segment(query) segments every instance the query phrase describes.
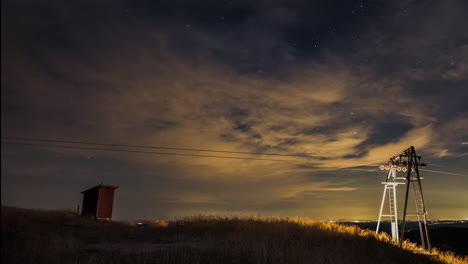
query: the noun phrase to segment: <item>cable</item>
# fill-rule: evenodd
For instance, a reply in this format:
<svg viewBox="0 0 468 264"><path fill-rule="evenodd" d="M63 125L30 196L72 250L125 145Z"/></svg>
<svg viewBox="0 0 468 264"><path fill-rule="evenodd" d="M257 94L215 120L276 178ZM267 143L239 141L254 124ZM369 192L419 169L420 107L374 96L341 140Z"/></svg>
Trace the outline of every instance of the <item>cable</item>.
<svg viewBox="0 0 468 264"><path fill-rule="evenodd" d="M89 147L71 146L59 145L45 144L31 143L15 142L1 141L1 143L18 145L37 146L67 148L75 149L92 150L112 151L123 152L137 153L148 154L173 155L180 156L206 157L217 158L221 158L249 160L279 161L294 162L300 162L297 160L289 160L275 159L253 158L236 157L228 156L219 156L209 155L191 154L177 153L157 152L147 151L129 150L119 149L99 148ZM364 164L342 163L326 163L332 165L344 165L349 166L353 165L353 167L370 166L368 167L379 166L375 164Z"/></svg>
<svg viewBox="0 0 468 264"><path fill-rule="evenodd" d="M136 153L149 154L170 155L181 156L202 157L219 158L232 159L251 160L274 161L293 161L291 160L270 159L256 158L239 157L225 156L203 155L195 154L173 153L158 152L146 151L128 150L120 149L98 148L88 147L70 146L60 145L42 144L32 143L27 143L13 142L1 141L1 143L8 144L20 145L37 146L49 147L64 148L78 149L87 150L97 150L108 151L125 152Z"/></svg>
<svg viewBox="0 0 468 264"><path fill-rule="evenodd" d="M3 139L15 140L34 141L44 142L63 143L77 144L94 145L102 146L125 147L141 148L156 149L174 150L189 151L207 152L226 153L237 154L260 155L278 156L291 157L295 157L314 158L318 159L322 157L309 155L291 154L277 154L273 153L253 152L228 151L222 150L209 150L205 149L183 148L170 147L152 146L135 145L119 144L103 143L80 141L56 140L33 138L8 137L7 137L0 137Z"/></svg>
<svg viewBox="0 0 468 264"><path fill-rule="evenodd" d="M74 146L56 145L46 144L30 143L14 142L2 141L0 143L17 145L36 146L64 148L90 150L112 151L121 152L148 154L168 155L181 156L203 157L218 158L234 159L249 160L273 161L296 162L300 162L297 160L287 160L275 159L253 158L238 157L226 156L202 155L196 154L172 153L161 152L143 151L134 150L114 149L103 148L85 147ZM343 165L355 167L360 167L364 166L373 167L378 165L372 164L363 164L341 163L326 163L332 165ZM325 169L328 167L316 167ZM337 168L340 169L347 169L345 168Z"/></svg>
<svg viewBox="0 0 468 264"><path fill-rule="evenodd" d="M426 162L426 164L431 166L446 167L452 167L450 166L445 165L435 164L430 162Z"/></svg>
<svg viewBox="0 0 468 264"><path fill-rule="evenodd" d="M427 165L432 166L440 167L453 168L459 169L468 170L468 168L460 167L449 166L447 165L436 164L429 162L428 161Z"/></svg>
<svg viewBox="0 0 468 264"><path fill-rule="evenodd" d="M229 156L219 156L211 155L191 154L181 153L159 152L147 151L103 148L85 147L75 146L59 145L45 144L31 143L15 142L1 141L1 143L19 145L37 146L48 147L64 148L88 150L94 150L109 151L133 153L150 154L162 155L185 156L198 157L221 158L228 159L251 160L272 161L299 162L294 160L271 159L261 158L235 157ZM55 140L11 137L2 137L2 139L23 140L49 142L60 143L81 144L98 145L120 147L150 148L173 150L200 151L237 154L262 155L269 155L293 157L310 157L317 158L314 156L287 154L258 153L248 152L223 151L219 150L190 149L150 146L127 145L89 142L75 141ZM363 164L341 163L337 163L329 162L330 165L355 165L352 167L369 166L378 166L374 164ZM425 169L419 169L425 171L450 175L463 176L467 176L461 174Z"/></svg>
<svg viewBox="0 0 468 264"><path fill-rule="evenodd" d="M468 176L466 175L454 173L445 172L441 171L434 170L422 169L418 169L420 170L430 172L445 174L449 175L464 176Z"/></svg>

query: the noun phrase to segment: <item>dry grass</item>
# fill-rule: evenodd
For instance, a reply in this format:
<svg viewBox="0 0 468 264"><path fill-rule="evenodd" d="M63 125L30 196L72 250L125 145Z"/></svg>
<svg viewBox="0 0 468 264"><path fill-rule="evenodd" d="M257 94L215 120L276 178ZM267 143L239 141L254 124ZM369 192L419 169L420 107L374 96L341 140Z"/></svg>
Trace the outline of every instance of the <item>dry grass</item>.
<svg viewBox="0 0 468 264"><path fill-rule="evenodd" d="M124 264L129 263L351 263L468 263L467 256L463 259L446 252L433 251L438 255L432 256L415 254L410 250L417 249L416 245L409 242L404 243L408 250L403 250L391 244L391 238L384 234L377 235L372 231L364 230L357 227L296 218L265 218L205 216L196 216L188 217L171 222L152 221L142 226L127 222L96 221L92 219L80 218L70 212L29 210L7 207L2 207L2 263L81 263L85 264L116 263Z"/></svg>
<svg viewBox="0 0 468 264"><path fill-rule="evenodd" d="M153 227L168 227L169 222L162 220L149 220L142 223L142 224L146 226Z"/></svg>

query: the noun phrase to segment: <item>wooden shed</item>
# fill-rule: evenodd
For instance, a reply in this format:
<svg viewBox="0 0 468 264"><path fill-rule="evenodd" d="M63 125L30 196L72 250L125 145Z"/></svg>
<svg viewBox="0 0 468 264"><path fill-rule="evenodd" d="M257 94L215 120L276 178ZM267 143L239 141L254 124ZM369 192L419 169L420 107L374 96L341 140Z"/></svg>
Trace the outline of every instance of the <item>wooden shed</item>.
<svg viewBox="0 0 468 264"><path fill-rule="evenodd" d="M81 192L83 195L83 202L81 216L93 216L97 219L105 219L110 220L112 217L113 204L114 194L114 190L118 188L118 186L100 184L94 187Z"/></svg>

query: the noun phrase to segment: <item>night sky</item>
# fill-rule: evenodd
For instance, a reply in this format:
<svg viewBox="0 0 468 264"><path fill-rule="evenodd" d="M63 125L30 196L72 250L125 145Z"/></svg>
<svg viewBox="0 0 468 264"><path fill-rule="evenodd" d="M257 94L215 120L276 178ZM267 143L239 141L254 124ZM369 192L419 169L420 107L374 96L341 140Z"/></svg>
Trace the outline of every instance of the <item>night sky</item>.
<svg viewBox="0 0 468 264"><path fill-rule="evenodd" d="M12 137L226 151L314 156L306 157L153 149L122 147L118 149L184 154L252 158L238 159L59 148L1 143L1 205L50 209L76 209L82 198L81 191L101 183L117 185L114 209L114 219L170 218L196 214L256 215L269 216L302 216L318 219L377 219L386 172L377 168L392 156L413 145L429 167L421 172L429 219L468 219L468 1L365 1L261 0L164 1L98 0L63 1L5 0L1 7L1 141L20 142L3 137ZM112 148L96 145L91 148Z"/></svg>

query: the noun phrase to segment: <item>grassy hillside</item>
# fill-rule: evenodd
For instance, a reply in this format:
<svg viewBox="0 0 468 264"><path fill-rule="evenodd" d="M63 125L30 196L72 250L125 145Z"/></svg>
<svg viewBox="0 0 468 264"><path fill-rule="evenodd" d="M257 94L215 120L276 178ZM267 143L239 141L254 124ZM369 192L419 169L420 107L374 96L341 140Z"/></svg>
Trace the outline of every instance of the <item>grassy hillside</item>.
<svg viewBox="0 0 468 264"><path fill-rule="evenodd" d="M315 221L306 221L291 219L273 219L202 217L192 217L168 223L155 221L143 226L136 226L130 223L101 221L78 217L71 212L30 210L2 206L2 263L81 263L85 264L114 263L124 264L129 263L350 263L468 263L468 259L455 258L451 253L440 253L436 256L423 255L400 249L386 242L389 238L384 235L375 236L374 232L362 230L358 228ZM408 243L409 248L415 246Z"/></svg>

